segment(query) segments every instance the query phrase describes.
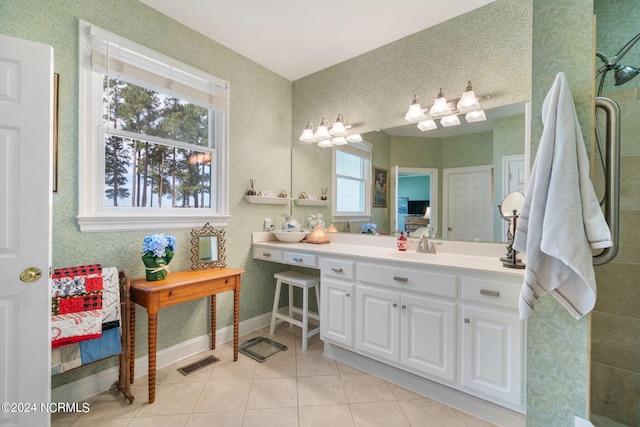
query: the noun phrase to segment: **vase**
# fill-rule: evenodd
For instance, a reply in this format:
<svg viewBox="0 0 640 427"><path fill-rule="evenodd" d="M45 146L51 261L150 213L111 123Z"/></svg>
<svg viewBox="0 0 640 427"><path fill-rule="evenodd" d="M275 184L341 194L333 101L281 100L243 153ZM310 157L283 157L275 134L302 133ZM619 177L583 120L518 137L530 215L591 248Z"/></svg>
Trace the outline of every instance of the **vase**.
<svg viewBox="0 0 640 427"><path fill-rule="evenodd" d="M173 256L173 252L166 248L165 253L166 253L165 257L156 257L150 251L142 255L142 260L145 265L145 275L147 281L155 281L164 280L167 276L169 272L168 265Z"/></svg>

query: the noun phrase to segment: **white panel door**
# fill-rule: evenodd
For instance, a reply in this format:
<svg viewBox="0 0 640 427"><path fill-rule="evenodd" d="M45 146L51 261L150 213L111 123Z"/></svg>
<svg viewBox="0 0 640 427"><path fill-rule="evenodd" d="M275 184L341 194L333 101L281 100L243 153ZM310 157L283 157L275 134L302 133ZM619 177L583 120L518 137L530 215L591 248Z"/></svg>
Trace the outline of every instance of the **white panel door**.
<svg viewBox="0 0 640 427"><path fill-rule="evenodd" d="M455 382L457 361L455 349L456 345L456 328L456 303L415 296L402 295L401 303L402 315L401 320L402 342L401 357L402 364L430 375Z"/></svg>
<svg viewBox="0 0 640 427"><path fill-rule="evenodd" d="M399 294L358 285L357 294L356 346L359 350L384 359L395 362L400 362L399 348L400 330L400 319Z"/></svg>
<svg viewBox="0 0 640 427"><path fill-rule="evenodd" d="M445 187L444 196L444 223L443 233L447 238L455 240L478 241L493 241L493 221L494 209L492 197L492 166L481 166L477 167L448 169L443 170Z"/></svg>
<svg viewBox="0 0 640 427"><path fill-rule="evenodd" d="M31 426L50 426L50 414L41 410L40 404L50 402L50 322L49 273L51 261L51 176L53 77L53 51L50 46L18 39L0 34L0 402L37 404L35 412L12 412L18 406L9 407L10 411L0 411L0 425ZM37 269L42 273L39 278L20 280L21 273L28 268Z"/></svg>
<svg viewBox="0 0 640 427"><path fill-rule="evenodd" d="M320 291L321 293L321 318L320 331L321 339L330 341L341 344L345 346L352 347L354 343L353 320L353 285L337 282L323 278Z"/></svg>
<svg viewBox="0 0 640 427"><path fill-rule="evenodd" d="M499 310L462 306L462 313L462 385L486 396L491 400L506 402L516 405L521 405L522 395L522 384L520 375L522 366L521 338L522 334L522 323L516 314L508 314Z"/></svg>

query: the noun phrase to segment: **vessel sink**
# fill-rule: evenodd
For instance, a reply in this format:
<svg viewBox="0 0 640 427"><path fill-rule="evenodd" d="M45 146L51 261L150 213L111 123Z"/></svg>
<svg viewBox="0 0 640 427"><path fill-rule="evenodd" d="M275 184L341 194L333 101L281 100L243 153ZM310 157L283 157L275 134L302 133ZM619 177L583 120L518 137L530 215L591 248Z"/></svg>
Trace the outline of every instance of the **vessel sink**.
<svg viewBox="0 0 640 427"><path fill-rule="evenodd" d="M291 231L282 230L278 231L272 231L273 235L281 242L294 243L302 241L310 232L302 230L300 231Z"/></svg>

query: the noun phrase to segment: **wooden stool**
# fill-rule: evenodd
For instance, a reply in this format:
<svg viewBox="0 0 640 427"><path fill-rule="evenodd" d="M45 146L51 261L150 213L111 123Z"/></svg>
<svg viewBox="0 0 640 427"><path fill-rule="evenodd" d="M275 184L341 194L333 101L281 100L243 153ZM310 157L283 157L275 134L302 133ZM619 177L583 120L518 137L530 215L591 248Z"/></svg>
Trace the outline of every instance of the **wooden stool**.
<svg viewBox="0 0 640 427"><path fill-rule="evenodd" d="M319 333L320 328L318 327L308 332L308 319L311 318L320 321L318 312L310 312L308 305L308 291L314 287L319 311L320 300L319 295L320 277L293 271L287 271L287 272L277 273L273 277L277 279L270 329L270 335L274 334L277 321L285 321L292 325L298 326L302 328L302 351L306 351L308 338ZM288 315L282 314L278 312L281 289L282 284L288 284ZM293 286L302 288L303 296L303 304L302 309L293 305ZM302 317L301 321L294 318L293 313L299 313Z"/></svg>

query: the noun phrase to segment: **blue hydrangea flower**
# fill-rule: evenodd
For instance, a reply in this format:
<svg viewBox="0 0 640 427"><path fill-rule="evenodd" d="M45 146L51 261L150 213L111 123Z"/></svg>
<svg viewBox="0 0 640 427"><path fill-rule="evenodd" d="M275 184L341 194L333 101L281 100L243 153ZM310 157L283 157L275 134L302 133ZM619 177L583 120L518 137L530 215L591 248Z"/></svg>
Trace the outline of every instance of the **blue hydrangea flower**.
<svg viewBox="0 0 640 427"><path fill-rule="evenodd" d="M177 242L174 236L168 236L164 234L157 234L153 235L147 236L144 240L142 247L142 253L151 253L155 257L161 258L166 256L166 252L165 252L167 248L174 252L177 248Z"/></svg>

